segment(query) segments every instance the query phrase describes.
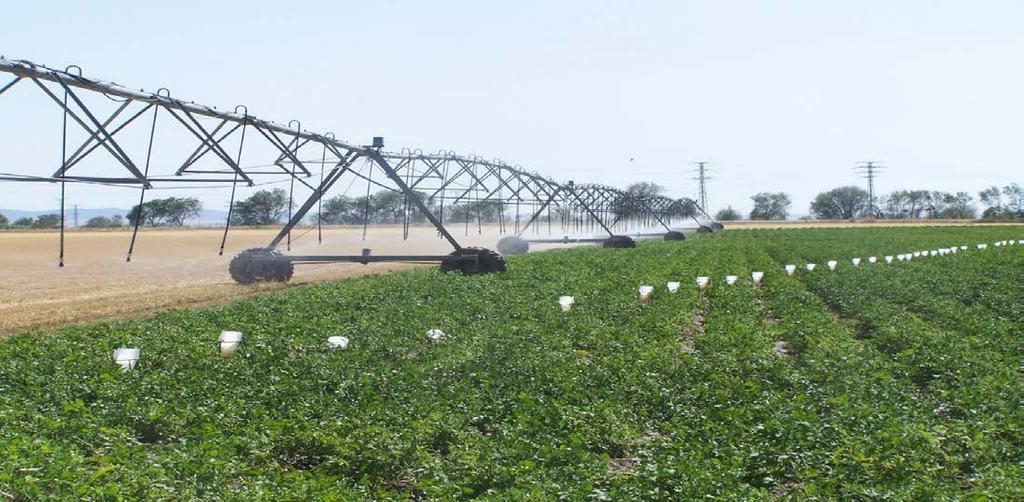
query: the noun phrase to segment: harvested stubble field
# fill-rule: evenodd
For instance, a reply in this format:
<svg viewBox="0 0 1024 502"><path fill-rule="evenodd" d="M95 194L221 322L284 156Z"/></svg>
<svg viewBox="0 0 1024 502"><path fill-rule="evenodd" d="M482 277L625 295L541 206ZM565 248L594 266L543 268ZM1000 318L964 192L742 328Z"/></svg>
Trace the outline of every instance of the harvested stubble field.
<svg viewBox="0 0 1024 502"><path fill-rule="evenodd" d="M1024 245L994 246L993 240L1024 239L1020 227L765 230L727 232L679 242L647 242L632 250L589 247L514 257L506 274L467 277L423 269L289 289L206 309L168 311L151 318L65 328L52 334L14 336L0 344L0 491L9 498L275 499L629 499L897 498L901 499L1024 498L1024 387L1021 376L1024 347ZM246 334L240 352L228 360L217 357L215 341L223 328ZM957 253L885 264L884 256L967 244ZM110 357L116 347L139 347L142 356L135 370L124 374ZM657 287L650 305L637 305L638 285ZM339 334L352 340L346 350L330 348L324 340ZM559 311L559 295L576 297L572 311ZM695 276L710 276L708 291L698 295ZM423 334L434 327L448 335L432 343ZM766 272L760 288L750 284L751 271ZM683 282L675 295L665 291L666 281ZM782 272L786 263L799 266L792 278ZM836 273L823 266L831 258L840 262ZM726 274L739 275L737 284L726 286ZM809 273L804 263L822 264Z"/></svg>

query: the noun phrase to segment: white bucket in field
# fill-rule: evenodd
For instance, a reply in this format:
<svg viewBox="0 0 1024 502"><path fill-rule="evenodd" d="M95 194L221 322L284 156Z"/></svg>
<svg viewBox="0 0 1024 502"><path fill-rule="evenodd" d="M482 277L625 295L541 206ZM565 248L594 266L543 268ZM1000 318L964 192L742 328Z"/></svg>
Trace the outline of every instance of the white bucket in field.
<svg viewBox="0 0 1024 502"><path fill-rule="evenodd" d="M675 281L671 281L666 284L666 287L669 293L675 293L679 290L680 286L680 282Z"/></svg>
<svg viewBox="0 0 1024 502"><path fill-rule="evenodd" d="M332 336L327 338L328 345L332 348L342 349L346 349L349 344L349 338L342 336Z"/></svg>
<svg viewBox="0 0 1024 502"><path fill-rule="evenodd" d="M871 256L868 258L868 262L872 264L876 263L877 261L877 257L873 256Z"/></svg>
<svg viewBox="0 0 1024 502"><path fill-rule="evenodd" d="M764 273L759 271L755 271L751 273L751 278L752 280L754 285L760 285L763 279L764 275Z"/></svg>
<svg viewBox="0 0 1024 502"><path fill-rule="evenodd" d="M949 247L949 252L953 254L955 254L958 252L958 248L955 246L950 248Z"/></svg>
<svg viewBox="0 0 1024 502"><path fill-rule="evenodd" d="M961 245L960 248L960 250L966 251L968 248L969 247L965 245Z"/></svg>
<svg viewBox="0 0 1024 502"><path fill-rule="evenodd" d="M558 302L562 311L566 312L570 311L575 302L574 296L560 296Z"/></svg>
<svg viewBox="0 0 1024 502"><path fill-rule="evenodd" d="M242 341L243 337L242 333L238 331L222 331L219 336L218 340L219 352L221 357L226 358L233 356Z"/></svg>
<svg viewBox="0 0 1024 502"><path fill-rule="evenodd" d="M939 253L935 250L931 250L930 252L929 250L928 256L937 256L938 254Z"/></svg>
<svg viewBox="0 0 1024 502"><path fill-rule="evenodd" d="M861 262L861 258L853 258L852 257L851 262L855 268L859 266Z"/></svg>
<svg viewBox="0 0 1024 502"><path fill-rule="evenodd" d="M983 250L987 248L987 244L977 244L977 249L979 250Z"/></svg>
<svg viewBox="0 0 1024 502"><path fill-rule="evenodd" d="M732 285L737 281L738 277L734 275L729 275L725 276L725 281L728 285Z"/></svg>
<svg viewBox="0 0 1024 502"><path fill-rule="evenodd" d="M791 264L789 264L785 266L785 270L788 276L792 276L795 272L796 268L796 266Z"/></svg>
<svg viewBox="0 0 1024 502"><path fill-rule="evenodd" d="M816 265L817 264L812 263L808 263L807 265L806 263L806 270L808 271L812 271L815 269Z"/></svg>
<svg viewBox="0 0 1024 502"><path fill-rule="evenodd" d="M118 348L113 351L113 358L116 363L121 366L123 371L126 372L131 371L136 366L140 356L140 350L137 348Z"/></svg>
<svg viewBox="0 0 1024 502"><path fill-rule="evenodd" d="M641 304L647 304L650 302L651 296L654 290L653 286L645 285L638 286L639 302Z"/></svg>
<svg viewBox="0 0 1024 502"><path fill-rule="evenodd" d="M914 257L919 257L921 256L921 252L919 251L917 252L913 252L912 255Z"/></svg>
<svg viewBox="0 0 1024 502"><path fill-rule="evenodd" d="M893 261L894 257L890 255L888 255L884 257L886 264L891 264Z"/></svg>
<svg viewBox="0 0 1024 502"><path fill-rule="evenodd" d="M438 341L445 337L446 335L442 330L438 329L431 329L426 332L426 336L429 341L434 342Z"/></svg>
<svg viewBox="0 0 1024 502"><path fill-rule="evenodd" d="M827 265L830 271L834 271L836 270L838 265L838 261L834 260L827 261Z"/></svg>
<svg viewBox="0 0 1024 502"><path fill-rule="evenodd" d="M700 291L705 290L709 283L709 277L704 276L696 277L696 283Z"/></svg>

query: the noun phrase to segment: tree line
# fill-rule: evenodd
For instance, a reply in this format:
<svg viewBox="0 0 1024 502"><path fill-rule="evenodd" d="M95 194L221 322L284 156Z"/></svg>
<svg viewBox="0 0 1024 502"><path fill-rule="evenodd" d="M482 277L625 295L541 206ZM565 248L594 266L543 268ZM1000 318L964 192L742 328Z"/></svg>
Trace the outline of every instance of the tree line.
<svg viewBox="0 0 1024 502"><path fill-rule="evenodd" d="M872 207L868 191L856 186L841 186L818 194L810 203L810 214L817 219L883 218L888 219L973 219L979 216L972 197L968 192L951 192L920 190L898 190L881 196ZM402 193L391 191L382 191L365 196L353 197L338 195L323 200L319 213L314 210L306 222L330 224L395 224L404 222L407 216L411 223L425 223L425 218ZM196 198L168 197L133 206L127 215L97 216L85 221L84 228L115 228L135 224L137 218L141 226L183 226L188 220L198 217L203 204ZM232 225L253 226L280 224L289 212L289 197L285 189L259 190L247 198L233 202L230 212ZM445 222L496 222L514 205L492 201L474 201L445 204L417 191L414 196L434 214L441 214ZM983 219L1024 219L1024 188L1015 182L1001 187L993 186L979 192L978 199L985 207L981 214ZM783 192L761 192L751 197L753 208L747 217L754 220L784 220L789 218L791 206L790 196ZM0 229L11 228L53 229L60 225L60 214L52 214L19 218L12 222L0 213ZM625 191L641 199L662 195L663 186L648 182L631 184ZM717 221L742 220L742 215L730 206L715 214ZM640 210L627 204L614 206L615 213L629 215Z"/></svg>
<svg viewBox="0 0 1024 502"><path fill-rule="evenodd" d="M1002 187L993 186L979 192L976 200L969 192L952 192L921 190L899 190L880 196L872 206L868 191L856 186L841 186L818 194L812 201L809 208L810 216L817 219L831 219L836 220L862 218L901 219L978 219L978 211L973 202L978 199L985 207L981 214L982 219L1024 219L1024 187L1016 183L1011 183ZM791 204L788 194L781 192L762 192L751 197L754 204L748 219L757 220L784 220L788 218ZM742 215L730 206L716 213L716 219L722 221L742 219Z"/></svg>

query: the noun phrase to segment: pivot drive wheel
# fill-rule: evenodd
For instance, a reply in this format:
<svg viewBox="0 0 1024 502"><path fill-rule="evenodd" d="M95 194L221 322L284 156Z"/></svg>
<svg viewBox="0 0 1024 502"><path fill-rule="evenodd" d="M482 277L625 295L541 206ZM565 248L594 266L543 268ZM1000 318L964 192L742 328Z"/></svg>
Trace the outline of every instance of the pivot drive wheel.
<svg viewBox="0 0 1024 502"><path fill-rule="evenodd" d="M517 236L506 236L499 240L497 244L497 251L503 255L512 255L525 254L529 249L529 242Z"/></svg>
<svg viewBox="0 0 1024 502"><path fill-rule="evenodd" d="M663 237L665 241L681 241L685 240L685 236L682 232L676 231L669 231Z"/></svg>
<svg viewBox="0 0 1024 502"><path fill-rule="evenodd" d="M712 233L714 231L711 227L703 225L700 225L697 229L697 233L700 234Z"/></svg>
<svg viewBox="0 0 1024 502"><path fill-rule="evenodd" d="M475 256L476 260L452 259L445 260L441 262L441 271L444 273L459 271L467 275L483 274L495 272L502 272L506 271L506 265L504 259L499 253L485 248L473 247L467 247L453 252L448 256L459 257L470 257Z"/></svg>
<svg viewBox="0 0 1024 502"><path fill-rule="evenodd" d="M724 230L724 228L725 228L723 224L719 222L713 222L712 224L711 222L711 227L715 230Z"/></svg>
<svg viewBox="0 0 1024 502"><path fill-rule="evenodd" d="M261 248L250 248L236 255L229 264L229 273L234 280L241 284L249 284L266 281L286 282L293 276L294 264L275 249Z"/></svg>
<svg viewBox="0 0 1024 502"><path fill-rule="evenodd" d="M612 236L603 242L603 247L608 248L636 248L636 243L630 236L615 235L617 236Z"/></svg>

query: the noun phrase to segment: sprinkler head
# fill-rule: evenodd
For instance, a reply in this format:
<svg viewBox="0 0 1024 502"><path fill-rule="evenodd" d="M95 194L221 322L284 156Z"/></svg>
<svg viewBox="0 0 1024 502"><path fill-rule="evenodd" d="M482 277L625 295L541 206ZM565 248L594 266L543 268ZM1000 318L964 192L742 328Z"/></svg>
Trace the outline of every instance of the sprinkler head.
<svg viewBox="0 0 1024 502"><path fill-rule="evenodd" d="M858 267L859 266L861 262L861 258L852 258L851 261L854 267Z"/></svg>
<svg viewBox="0 0 1024 502"><path fill-rule="evenodd" d="M837 268L838 262L835 260L830 260L826 263L830 271L835 271Z"/></svg>
<svg viewBox="0 0 1024 502"><path fill-rule="evenodd" d="M675 293L679 290L680 286L680 282L674 281L670 281L672 282L667 282L666 286L669 293Z"/></svg>
<svg viewBox="0 0 1024 502"><path fill-rule="evenodd" d="M426 332L426 336L428 340L432 342L436 342L440 340L447 335L439 329L431 329Z"/></svg>
<svg viewBox="0 0 1024 502"><path fill-rule="evenodd" d="M562 311L566 312L570 311L575 302L574 296L559 296L559 304Z"/></svg>
<svg viewBox="0 0 1024 502"><path fill-rule="evenodd" d="M725 276L725 281L728 285L732 285L737 281L738 277L735 275L729 275Z"/></svg>
<svg viewBox="0 0 1024 502"><path fill-rule="evenodd" d="M805 267L807 271L812 271L816 268L816 264L812 263L808 263Z"/></svg>
<svg viewBox="0 0 1024 502"><path fill-rule="evenodd" d="M871 256L868 258L868 262L872 264L876 263L877 261L877 257L873 256Z"/></svg>
<svg viewBox="0 0 1024 502"><path fill-rule="evenodd" d="M893 261L894 257L890 255L888 255L884 257L884 259L887 264L891 264Z"/></svg>
<svg viewBox="0 0 1024 502"><path fill-rule="evenodd" d="M763 272L756 271L751 273L751 278L753 282L754 285L760 285L762 280L764 276Z"/></svg>
<svg viewBox="0 0 1024 502"><path fill-rule="evenodd" d="M788 276L792 276L795 272L796 268L796 266L791 264L789 264L784 267L786 272Z"/></svg>

